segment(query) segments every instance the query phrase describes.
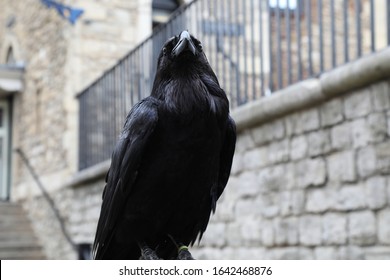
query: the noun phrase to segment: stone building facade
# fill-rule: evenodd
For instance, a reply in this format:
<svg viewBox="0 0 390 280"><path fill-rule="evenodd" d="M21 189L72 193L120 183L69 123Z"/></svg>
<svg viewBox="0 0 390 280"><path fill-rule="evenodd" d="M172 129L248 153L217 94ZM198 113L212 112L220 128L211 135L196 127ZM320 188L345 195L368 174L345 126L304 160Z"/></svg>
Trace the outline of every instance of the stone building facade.
<svg viewBox="0 0 390 280"><path fill-rule="evenodd" d="M236 155L230 181L200 245L193 248L194 255L201 259L265 258L270 259L311 259L390 258L390 157L389 153L390 123L389 48L382 52L329 72L316 79L300 83L265 99L233 111L239 130ZM77 171L78 105L75 96L150 33L152 26L151 0L119 0L111 1L73 0L61 2L84 10L82 17L73 25L59 15L55 9L49 9L36 0L0 0L0 64L6 63L11 49L16 64L24 68L24 86L21 91L6 97L12 109L12 147L23 151L54 201L65 224L65 229L75 244L92 243L100 210L101 195L109 162L104 162L81 172ZM12 153L12 180L11 199L22 202L29 215L48 259L76 259L77 255L62 233L60 224L18 154Z"/></svg>

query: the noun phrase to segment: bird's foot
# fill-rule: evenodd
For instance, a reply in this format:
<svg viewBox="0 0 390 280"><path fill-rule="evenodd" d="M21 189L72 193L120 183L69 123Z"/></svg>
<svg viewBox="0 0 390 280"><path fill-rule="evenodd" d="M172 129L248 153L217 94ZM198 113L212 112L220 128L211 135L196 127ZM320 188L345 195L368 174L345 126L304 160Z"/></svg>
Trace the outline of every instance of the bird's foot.
<svg viewBox="0 0 390 280"><path fill-rule="evenodd" d="M146 245L145 244L141 244L143 245L140 245L141 251L141 255L139 259L142 260L160 260L160 259L154 250L153 250Z"/></svg>
<svg viewBox="0 0 390 280"><path fill-rule="evenodd" d="M183 245L179 247L178 251L178 255L177 259L180 260L194 260L194 259L189 251L187 246Z"/></svg>

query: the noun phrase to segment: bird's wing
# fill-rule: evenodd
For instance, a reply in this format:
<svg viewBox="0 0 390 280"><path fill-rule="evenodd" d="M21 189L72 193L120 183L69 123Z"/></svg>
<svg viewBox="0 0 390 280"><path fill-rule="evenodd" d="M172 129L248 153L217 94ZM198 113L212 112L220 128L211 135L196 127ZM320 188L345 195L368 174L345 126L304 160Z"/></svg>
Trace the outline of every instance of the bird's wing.
<svg viewBox="0 0 390 280"><path fill-rule="evenodd" d="M111 165L106 178L106 185L103 194L103 200L94 243L93 248L93 252L96 259L103 254L115 229L116 223L122 212L137 176L138 170L144 149L158 121L158 115L157 111L158 101L152 97L148 97L143 100L134 106L128 115L122 132L113 152Z"/></svg>
<svg viewBox="0 0 390 280"><path fill-rule="evenodd" d="M220 155L220 164L218 180L217 185L213 188L212 193L212 210L215 211L216 206L216 202L223 192L228 181L231 169L233 157L235 149L236 137L236 126L234 120L229 116L227 121L227 125L223 143Z"/></svg>

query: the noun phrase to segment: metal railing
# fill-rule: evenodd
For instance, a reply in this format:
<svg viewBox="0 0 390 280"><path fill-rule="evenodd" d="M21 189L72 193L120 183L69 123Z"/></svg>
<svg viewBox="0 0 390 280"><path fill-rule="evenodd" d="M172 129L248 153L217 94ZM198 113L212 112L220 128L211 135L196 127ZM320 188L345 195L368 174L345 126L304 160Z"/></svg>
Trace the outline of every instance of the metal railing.
<svg viewBox="0 0 390 280"><path fill-rule="evenodd" d="M311 77L389 45L390 39L389 19L390 15L390 5L386 1L364 0L332 0L328 1L276 0L196 0L175 12L168 23L157 28L153 34L107 71L91 85L78 95L80 107L79 126L79 170L87 168L110 158L111 153L127 113L134 104L149 95L154 77L157 57L163 43L170 37L186 29L202 41L205 52L230 100L231 107L233 108L268 95L275 91L298 81Z"/></svg>

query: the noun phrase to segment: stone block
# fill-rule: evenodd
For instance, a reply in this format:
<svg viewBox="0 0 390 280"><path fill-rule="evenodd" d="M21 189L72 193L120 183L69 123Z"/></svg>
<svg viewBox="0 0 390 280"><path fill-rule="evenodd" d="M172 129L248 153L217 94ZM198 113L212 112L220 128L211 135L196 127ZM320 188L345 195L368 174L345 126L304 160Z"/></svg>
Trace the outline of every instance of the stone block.
<svg viewBox="0 0 390 280"><path fill-rule="evenodd" d="M278 216L280 212L279 203L280 205L280 193L278 192L273 192L269 193L265 193L260 195L260 202L262 206L261 210L262 214L263 217L268 218L272 218Z"/></svg>
<svg viewBox="0 0 390 280"><path fill-rule="evenodd" d="M390 109L390 86L389 81L384 81L379 83L378 83L371 86L371 92L374 110L377 111L382 111L388 109Z"/></svg>
<svg viewBox="0 0 390 280"><path fill-rule="evenodd" d="M323 130L315 131L308 134L309 151L309 155L313 157L315 156L322 155L329 152L331 148L330 139L330 131L325 129Z"/></svg>
<svg viewBox="0 0 390 280"><path fill-rule="evenodd" d="M308 147L308 142L306 136L307 135L300 135L298 136L292 137L291 141L290 142L290 156L291 160L297 160L302 159L307 155Z"/></svg>
<svg viewBox="0 0 390 280"><path fill-rule="evenodd" d="M371 146L366 147L358 150L357 159L357 167L358 173L360 178L365 178L372 175L376 172L376 165L377 167L376 161L377 161L375 148Z"/></svg>
<svg viewBox="0 0 390 280"><path fill-rule="evenodd" d="M279 206L281 216L297 215L301 214L304 211L305 194L303 190L294 190L290 191L284 191L280 193L280 204Z"/></svg>
<svg viewBox="0 0 390 280"><path fill-rule="evenodd" d="M344 99L344 113L346 118L349 119L353 119L361 117L368 115L371 111L372 110L371 105L371 100L370 89L368 88L363 88L363 89L356 91L353 92L347 95Z"/></svg>
<svg viewBox="0 0 390 280"><path fill-rule="evenodd" d="M320 260L333 260L337 259L337 251L335 247L315 247L314 250L314 255L315 259Z"/></svg>
<svg viewBox="0 0 390 280"><path fill-rule="evenodd" d="M321 125L324 127L332 125L334 125L341 122L344 118L343 113L343 105L341 99L336 98L327 102L323 105L321 106L320 111Z"/></svg>
<svg viewBox="0 0 390 280"><path fill-rule="evenodd" d="M283 119L279 119L269 123L265 124L255 128L251 131L252 137L255 143L259 146L263 145L272 141L281 139L284 137L285 133L285 128L284 121Z"/></svg>
<svg viewBox="0 0 390 280"><path fill-rule="evenodd" d="M387 194L386 179L387 178L378 176L376 177L372 177L368 179L365 183L365 194L368 207L375 210L378 209L385 207L387 203Z"/></svg>
<svg viewBox="0 0 390 280"><path fill-rule="evenodd" d="M364 252L362 248L358 246L350 245L346 246L342 246L338 248L337 255L337 259L344 260L359 260L364 259Z"/></svg>
<svg viewBox="0 0 390 280"><path fill-rule="evenodd" d="M243 246L241 231L242 224L239 222L231 222L233 223L228 223L226 226L226 233L225 233L227 244L229 244L229 247L234 247L232 248Z"/></svg>
<svg viewBox="0 0 390 280"><path fill-rule="evenodd" d="M204 235L202 239L202 242L204 246L217 247L223 247L226 243L226 224L224 223L209 223L207 230Z"/></svg>
<svg viewBox="0 0 390 280"><path fill-rule="evenodd" d="M383 141L386 137L387 136L387 132L388 126L387 128L386 114L384 113L373 113L368 116L368 125L370 132L370 138L371 142L376 143Z"/></svg>
<svg viewBox="0 0 390 280"><path fill-rule="evenodd" d="M246 151L243 156L243 160L242 164L243 164L245 170L250 170L259 169L267 165L268 163L268 152L266 147L259 147L261 148L257 148L250 150Z"/></svg>
<svg viewBox="0 0 390 280"><path fill-rule="evenodd" d="M331 145L333 149L339 150L351 147L352 140L350 123L349 122L345 122L345 123L340 124L331 128Z"/></svg>
<svg viewBox="0 0 390 280"><path fill-rule="evenodd" d="M390 209L387 208L380 211L379 210L378 217L378 239L381 244L384 244L389 245L390 243Z"/></svg>
<svg viewBox="0 0 390 280"><path fill-rule="evenodd" d="M363 147L367 146L371 139L371 132L368 125L367 120L364 118L354 119L350 124L351 131L353 146L355 148Z"/></svg>
<svg viewBox="0 0 390 280"><path fill-rule="evenodd" d="M228 184L229 192L233 192L237 195L235 196L238 197L253 196L260 192L260 188L257 182L257 176L255 172L246 171L246 172L241 173L240 175L236 177L232 177L229 179Z"/></svg>
<svg viewBox="0 0 390 280"><path fill-rule="evenodd" d="M273 222L268 220L264 220L261 225L262 229L262 241L264 246L267 247L273 247L275 244L275 235L274 231Z"/></svg>
<svg viewBox="0 0 390 280"><path fill-rule="evenodd" d="M364 255L366 260L390 260L390 246L380 246L376 245L376 246L369 247L365 247L364 250Z"/></svg>
<svg viewBox="0 0 390 280"><path fill-rule="evenodd" d="M328 213L323 216L322 223L322 236L323 244L328 245L339 245L346 244L347 238L347 218L345 214L333 213Z"/></svg>
<svg viewBox="0 0 390 280"><path fill-rule="evenodd" d="M308 248L300 247L284 247L282 248L275 248L268 251L266 255L266 259L281 260L312 260L314 256L313 250Z"/></svg>
<svg viewBox="0 0 390 280"><path fill-rule="evenodd" d="M362 209L366 207L366 201L364 189L363 187L359 185L354 185L356 186L346 186L337 191L335 195L336 198L334 204L331 208L331 209L335 210L344 211L357 210Z"/></svg>
<svg viewBox="0 0 390 280"><path fill-rule="evenodd" d="M237 135L236 146L236 152L241 152L249 150L254 148L255 147L255 143L252 137L252 134L250 130L245 130L241 132L240 132L238 136Z"/></svg>
<svg viewBox="0 0 390 280"><path fill-rule="evenodd" d="M337 190L332 189L328 188L320 188L322 189L318 189L308 190L306 194L306 203L305 208L307 212L315 213L319 213L324 212L330 209L335 203L336 197L335 198L336 192Z"/></svg>
<svg viewBox="0 0 390 280"><path fill-rule="evenodd" d="M326 167L325 162L323 158L315 158L311 159L305 159L298 162L294 165L294 171L296 182L296 186L299 188L305 188L313 186L320 186L324 184L326 180Z"/></svg>
<svg viewBox="0 0 390 280"><path fill-rule="evenodd" d="M292 166L291 164L281 164L273 166L264 168L258 173L257 180L259 185L262 192L266 192L280 190L285 190L290 189L294 187L294 182Z"/></svg>
<svg viewBox="0 0 390 280"><path fill-rule="evenodd" d="M234 155L231 170L231 175L236 175L244 171L244 157L242 153L238 152L237 151Z"/></svg>
<svg viewBox="0 0 390 280"><path fill-rule="evenodd" d="M284 140L272 142L268 147L268 162L272 164L274 164L288 161L289 159L289 141L288 139L284 139Z"/></svg>
<svg viewBox="0 0 390 280"><path fill-rule="evenodd" d="M355 160L355 156L354 151L344 151L333 154L327 157L328 177L331 182L354 182L357 178L356 173Z"/></svg>
<svg viewBox="0 0 390 280"><path fill-rule="evenodd" d="M376 222L375 214L371 211L365 210L367 211L352 212L348 214L348 218L349 240L350 244L363 245L370 245L375 244L377 239Z"/></svg>
<svg viewBox="0 0 390 280"><path fill-rule="evenodd" d="M304 215L299 218L299 243L302 245L308 246L312 246L321 245L322 239L322 223L321 216L315 215Z"/></svg>
<svg viewBox="0 0 390 280"><path fill-rule="evenodd" d="M319 115L319 111L316 107L311 109L307 110L293 114L289 115L289 116L286 120L286 132L288 136L301 134L304 132L312 131L318 129L320 126Z"/></svg>
<svg viewBox="0 0 390 280"><path fill-rule="evenodd" d="M377 161L377 163L376 161L378 171L382 174L390 174L390 140L386 140L388 141L375 145L375 153Z"/></svg>
<svg viewBox="0 0 390 280"><path fill-rule="evenodd" d="M259 219L251 218L243 218L240 222L241 225L240 230L240 235L245 245L260 245L262 242L262 233L261 222Z"/></svg>
<svg viewBox="0 0 390 280"><path fill-rule="evenodd" d="M291 217L287 218L281 218L283 219L278 218L274 220L274 225L273 223L274 228L275 238L275 244L279 246L293 245L297 245L298 243L298 221L297 217Z"/></svg>

